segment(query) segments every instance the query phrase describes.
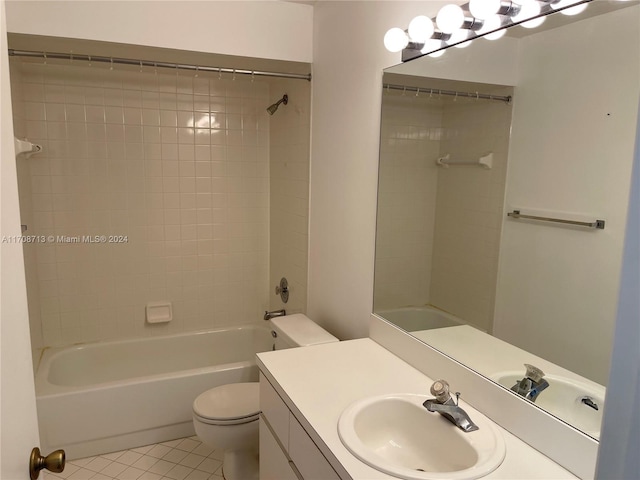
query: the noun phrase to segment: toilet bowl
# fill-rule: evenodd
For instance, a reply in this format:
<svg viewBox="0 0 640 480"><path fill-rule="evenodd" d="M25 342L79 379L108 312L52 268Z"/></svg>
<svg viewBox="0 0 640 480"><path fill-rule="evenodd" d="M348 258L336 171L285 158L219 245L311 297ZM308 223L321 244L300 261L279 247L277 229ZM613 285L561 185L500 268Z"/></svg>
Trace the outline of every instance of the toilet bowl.
<svg viewBox="0 0 640 480"><path fill-rule="evenodd" d="M213 448L224 450L223 467L223 474L227 480L240 479L252 480L258 478L258 423L260 411L259 406L259 382L249 382L223 385L206 391L196 398L193 405L193 421L196 434L203 443Z"/></svg>
<svg viewBox="0 0 640 480"><path fill-rule="evenodd" d="M223 385L206 391L196 398L193 404L193 421L196 433L201 441L212 448L224 450L223 465L223 475L226 480L257 480L259 476L258 446L260 409L259 404L259 382L248 382ZM280 349L307 346L338 341L338 339L327 332L301 313L272 319L271 324L275 350Z"/></svg>

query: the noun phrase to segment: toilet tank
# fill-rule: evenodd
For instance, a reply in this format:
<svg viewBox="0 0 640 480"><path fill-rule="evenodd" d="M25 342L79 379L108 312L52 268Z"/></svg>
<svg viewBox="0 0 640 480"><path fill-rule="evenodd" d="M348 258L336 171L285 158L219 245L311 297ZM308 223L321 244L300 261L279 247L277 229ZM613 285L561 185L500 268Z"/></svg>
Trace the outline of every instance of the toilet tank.
<svg viewBox="0 0 640 480"><path fill-rule="evenodd" d="M338 342L339 340L315 323L304 314L293 314L271 319L272 334L274 335L276 350L296 347L316 345L325 343Z"/></svg>

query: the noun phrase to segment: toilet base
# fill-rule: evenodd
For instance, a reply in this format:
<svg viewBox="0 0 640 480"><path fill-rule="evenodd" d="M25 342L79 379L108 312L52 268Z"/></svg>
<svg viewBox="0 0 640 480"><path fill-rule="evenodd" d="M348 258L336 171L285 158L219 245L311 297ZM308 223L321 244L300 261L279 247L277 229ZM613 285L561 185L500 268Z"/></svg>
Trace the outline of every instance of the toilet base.
<svg viewBox="0 0 640 480"><path fill-rule="evenodd" d="M248 449L246 450L231 450L225 451L223 461L222 469L225 480L259 480L259 461L258 452L254 449Z"/></svg>

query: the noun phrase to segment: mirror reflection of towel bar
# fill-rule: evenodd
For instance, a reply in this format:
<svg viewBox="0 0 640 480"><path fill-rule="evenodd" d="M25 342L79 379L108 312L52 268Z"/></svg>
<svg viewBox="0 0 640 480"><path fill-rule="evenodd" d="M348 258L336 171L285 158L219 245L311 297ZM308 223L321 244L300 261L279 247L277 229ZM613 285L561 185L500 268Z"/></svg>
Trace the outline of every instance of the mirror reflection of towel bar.
<svg viewBox="0 0 640 480"><path fill-rule="evenodd" d="M508 214L506 215L515 219L527 219L550 222L581 226L598 229L605 229L605 220L596 220L593 222L585 222L554 218L521 214L520 210L513 210L513 212L506 213Z"/></svg>
<svg viewBox="0 0 640 480"><path fill-rule="evenodd" d="M441 157L436 160L436 164L441 167L447 168L450 166L480 166L486 169L491 169L493 162L493 153L487 153L489 154L479 157L478 159L466 161L467 160L453 160L450 158L450 154L446 154L445 156Z"/></svg>

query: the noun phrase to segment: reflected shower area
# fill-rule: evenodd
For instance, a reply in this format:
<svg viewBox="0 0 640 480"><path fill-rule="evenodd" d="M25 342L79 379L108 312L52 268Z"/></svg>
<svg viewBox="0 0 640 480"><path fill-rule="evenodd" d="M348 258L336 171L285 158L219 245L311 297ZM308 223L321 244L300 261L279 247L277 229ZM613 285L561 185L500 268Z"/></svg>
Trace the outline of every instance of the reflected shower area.
<svg viewBox="0 0 640 480"><path fill-rule="evenodd" d="M374 311L409 326L414 323L424 329L424 310L428 310L432 328L460 324L461 320L483 331L492 331L493 312L511 120L513 88L384 73L383 83L378 215L376 249Z"/></svg>

